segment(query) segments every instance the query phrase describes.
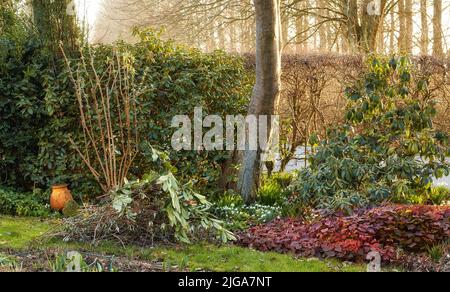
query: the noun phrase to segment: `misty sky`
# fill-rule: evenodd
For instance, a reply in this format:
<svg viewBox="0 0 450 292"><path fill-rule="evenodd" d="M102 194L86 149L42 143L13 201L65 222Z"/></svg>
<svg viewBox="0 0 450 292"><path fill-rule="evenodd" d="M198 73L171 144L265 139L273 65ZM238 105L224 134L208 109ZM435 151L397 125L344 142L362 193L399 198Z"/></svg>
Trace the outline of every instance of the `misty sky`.
<svg viewBox="0 0 450 292"><path fill-rule="evenodd" d="M75 0L77 5L78 13L80 20L85 19L87 24L88 24L91 32L95 29L95 23L96 17L100 10L101 2L104 0ZM443 17L443 25L444 35L446 39L446 42L444 42L444 46L450 46L450 0L443 0L443 6L444 10L442 15ZM417 15L415 21L415 34L420 33L420 15ZM433 13L433 7L429 7L428 13L430 17L430 24ZM418 12L420 8L419 3L415 3L414 11ZM430 37L432 37L432 27L430 27ZM448 48L444 48L444 50L448 50ZM418 48L415 49L418 50Z"/></svg>

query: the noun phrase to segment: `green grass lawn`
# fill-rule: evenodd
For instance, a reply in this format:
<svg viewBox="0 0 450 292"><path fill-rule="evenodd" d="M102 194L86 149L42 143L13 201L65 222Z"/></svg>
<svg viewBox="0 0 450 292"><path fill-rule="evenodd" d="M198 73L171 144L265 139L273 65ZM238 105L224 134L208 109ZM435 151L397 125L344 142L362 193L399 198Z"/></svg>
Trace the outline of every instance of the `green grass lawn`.
<svg viewBox="0 0 450 292"><path fill-rule="evenodd" d="M6 248L19 249L26 248L32 240L40 236L46 232L51 229L51 222L38 219L34 218L17 218L0 216L0 248Z"/></svg>
<svg viewBox="0 0 450 292"><path fill-rule="evenodd" d="M270 252L266 253L230 245L218 247L210 244L199 244L187 246L145 248L130 246L124 248L113 244L104 244L95 248L89 244L67 243L57 240L53 240L43 243L36 244L34 240L52 228L56 221L45 221L33 218L22 218L0 217L0 252L8 249L17 250L29 250L58 249L63 253L70 250L86 251L118 256L134 259L152 261L158 260L165 263L168 267L173 266L181 266L185 269L193 271L200 270L234 272L232 271L253 272L358 272L365 271L365 265L345 264L338 261L323 261L315 259L297 259L292 256Z"/></svg>
<svg viewBox="0 0 450 292"><path fill-rule="evenodd" d="M162 258L167 258L176 264L186 262L190 269L202 269L215 271L232 272L331 272L335 271L350 272L360 272L365 270L365 267L358 265L345 265L337 261L322 261L315 259L296 259L292 256L270 252L265 253L249 249L232 246L217 247L209 245L195 245L178 250L170 249L164 249L158 250L152 254L157 255Z"/></svg>

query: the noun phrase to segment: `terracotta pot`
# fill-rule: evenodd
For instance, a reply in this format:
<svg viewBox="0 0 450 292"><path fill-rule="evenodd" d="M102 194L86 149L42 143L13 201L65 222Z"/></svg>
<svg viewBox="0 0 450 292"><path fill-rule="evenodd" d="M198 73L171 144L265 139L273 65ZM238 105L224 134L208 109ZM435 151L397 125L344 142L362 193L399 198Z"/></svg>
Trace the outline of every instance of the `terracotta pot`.
<svg viewBox="0 0 450 292"><path fill-rule="evenodd" d="M56 211L62 211L65 207L67 203L68 202L73 200L72 194L68 188L68 185L64 184L60 184L62 185L58 185L52 186L52 191L50 199L50 204L52 209Z"/></svg>

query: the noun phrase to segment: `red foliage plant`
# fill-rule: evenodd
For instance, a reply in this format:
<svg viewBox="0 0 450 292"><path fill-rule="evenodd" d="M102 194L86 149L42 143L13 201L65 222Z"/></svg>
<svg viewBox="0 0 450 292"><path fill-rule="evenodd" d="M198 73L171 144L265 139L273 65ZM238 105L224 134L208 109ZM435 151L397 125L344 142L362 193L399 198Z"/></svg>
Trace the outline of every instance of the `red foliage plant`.
<svg viewBox="0 0 450 292"><path fill-rule="evenodd" d="M276 220L270 223L254 227L239 235L239 244L264 251L290 252L303 256L332 257L348 260L364 260L366 255L372 251L378 251L385 262L391 262L398 259L398 253L400 249L406 252L419 253L424 251L430 246L441 243L450 237L450 207L389 205L358 212L351 216L335 215L322 218L314 222L306 223L298 219L286 219Z"/></svg>

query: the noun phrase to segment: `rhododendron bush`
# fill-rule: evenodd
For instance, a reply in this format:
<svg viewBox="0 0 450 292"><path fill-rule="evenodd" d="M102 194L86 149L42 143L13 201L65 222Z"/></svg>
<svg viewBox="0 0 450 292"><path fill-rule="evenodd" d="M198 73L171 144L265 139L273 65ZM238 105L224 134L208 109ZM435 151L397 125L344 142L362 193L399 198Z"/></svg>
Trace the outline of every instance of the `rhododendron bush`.
<svg viewBox="0 0 450 292"><path fill-rule="evenodd" d="M433 121L437 112L437 103L431 97L428 80L419 77L417 70L407 57L389 59L381 57L368 59L367 73L346 90L348 111L345 117L345 123L330 129L325 138L312 137L309 145L317 145L309 159L309 166L300 171L298 179L294 182L293 187L297 195L293 203L299 214L306 208L313 208L350 211L354 208L365 208L371 206L377 206L386 201L403 204L410 202L412 197L426 198L430 195L433 178L441 178L450 174L448 159L450 154L448 133L436 130Z"/></svg>
<svg viewBox="0 0 450 292"><path fill-rule="evenodd" d="M401 257L401 251L410 252L423 252L429 247L447 240L450 235L450 207L420 206L389 205L367 210L361 210L350 216L337 215L329 216L308 223L298 219L286 219L276 220L270 223L254 227L239 235L239 243L244 246L248 246L259 250L292 253L303 256L334 257L349 260L364 260L368 253L375 251L379 252L384 262L391 262L397 260Z"/></svg>

